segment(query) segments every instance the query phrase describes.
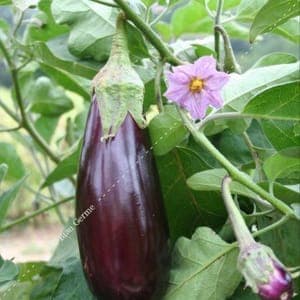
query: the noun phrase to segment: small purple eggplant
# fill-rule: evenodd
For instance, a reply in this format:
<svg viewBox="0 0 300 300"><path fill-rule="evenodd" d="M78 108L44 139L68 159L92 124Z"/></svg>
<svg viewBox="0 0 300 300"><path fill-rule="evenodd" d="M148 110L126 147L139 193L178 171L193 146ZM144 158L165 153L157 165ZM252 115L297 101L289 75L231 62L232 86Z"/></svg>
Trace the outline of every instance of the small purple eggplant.
<svg viewBox="0 0 300 300"><path fill-rule="evenodd" d="M278 259L270 248L264 245L252 241L249 246L241 251L239 258L239 263L238 267L246 280L247 285L264 300L290 300L293 295L293 287L292 278L290 274Z"/></svg>

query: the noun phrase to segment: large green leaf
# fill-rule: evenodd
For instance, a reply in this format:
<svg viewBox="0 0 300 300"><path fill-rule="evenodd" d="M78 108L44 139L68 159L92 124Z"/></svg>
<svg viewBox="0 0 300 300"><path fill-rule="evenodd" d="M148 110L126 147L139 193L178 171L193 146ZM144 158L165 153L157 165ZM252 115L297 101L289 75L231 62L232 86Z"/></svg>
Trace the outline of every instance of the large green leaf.
<svg viewBox="0 0 300 300"><path fill-rule="evenodd" d="M51 77L51 79L61 86L62 86L66 89L78 94L88 101L90 100L90 88L91 82L87 79L79 76L73 75L61 69L56 68L48 64L40 63L41 68L45 73Z"/></svg>
<svg viewBox="0 0 300 300"><path fill-rule="evenodd" d="M285 23L287 20L300 14L300 0L280 0L276 1L272 0L269 0L261 9L256 16L251 27L250 32L250 42L253 42L259 34L271 31L275 28L281 24Z"/></svg>
<svg viewBox="0 0 300 300"><path fill-rule="evenodd" d="M187 135L187 129L183 125L181 121L180 117L175 107L176 106L165 106L165 111L157 115L151 122L149 126L150 136L151 134L152 144L153 148L156 155L164 155L170 151L181 142ZM162 138L164 142L159 142Z"/></svg>
<svg viewBox="0 0 300 300"><path fill-rule="evenodd" d="M259 118L274 119L293 120L300 121L300 87L299 82L295 82L283 85L274 87L267 90L255 97L251 99L251 100L244 109L244 113L253 115L255 119L255 117Z"/></svg>
<svg viewBox="0 0 300 300"><path fill-rule="evenodd" d="M7 173L8 169L8 168L7 164L1 163L0 166L0 186L1 184L1 183L5 177Z"/></svg>
<svg viewBox="0 0 300 300"><path fill-rule="evenodd" d="M106 60L110 52L111 38L115 30L114 24L116 14L116 10L111 7L101 5L91 1L80 0L75 2L71 0L53 0L51 6L54 19L60 24L68 24L71 28L68 44L70 52L74 55L80 57L92 57L98 61L102 61Z"/></svg>
<svg viewBox="0 0 300 300"><path fill-rule="evenodd" d="M53 117L49 117L41 116L35 121L34 125L39 134L49 143L50 142L53 135L57 126L59 119L60 118Z"/></svg>
<svg viewBox="0 0 300 300"><path fill-rule="evenodd" d="M271 120L261 120L261 122L265 135L271 143L276 150L278 151L282 150L286 148L300 146L300 136L296 134L294 130L296 125L300 122L291 121Z"/></svg>
<svg viewBox="0 0 300 300"><path fill-rule="evenodd" d="M170 279L170 286L163 300L180 300L184 299L195 300L199 299L212 300L224 300L232 294L241 280L241 276L236 268L238 251L229 244L225 242L209 228L205 227L200 227L194 233L191 240L183 237L179 239L175 246L173 257Z"/></svg>
<svg viewBox="0 0 300 300"><path fill-rule="evenodd" d="M68 27L64 25L60 25L56 24L52 16L50 7L51 5L51 0L40 0L38 3L38 8L37 12L33 16L33 20L30 24L27 30L26 35L27 42L31 43L35 41L46 41L50 39L60 35L68 32Z"/></svg>
<svg viewBox="0 0 300 300"><path fill-rule="evenodd" d="M187 179L187 183L190 188L194 190L205 191L221 191L221 187L222 181L225 175L229 173L224 169L212 169L196 173ZM252 191L245 187L241 184L237 182L233 182L231 185L231 192L248 197L254 198L257 196Z"/></svg>
<svg viewBox="0 0 300 300"><path fill-rule="evenodd" d="M78 144L75 148L68 156L61 160L57 166L55 168L47 177L44 183L43 182L43 187L46 187L56 182L66 178L70 177L77 172L78 163L80 154L81 144Z"/></svg>
<svg viewBox="0 0 300 300"><path fill-rule="evenodd" d="M252 1L246 0L241 0L241 2L237 10L237 16L238 20L245 22L247 22L252 21L254 17L265 3L268 1L266 0L250 0Z"/></svg>
<svg viewBox="0 0 300 300"><path fill-rule="evenodd" d="M25 172L25 169L21 159L20 158L14 146L10 144L2 142L0 142L0 150L1 148L0 155L0 163L4 163L7 165L8 169L6 177L9 180L19 179L24 176Z"/></svg>
<svg viewBox="0 0 300 300"><path fill-rule="evenodd" d="M23 184L26 177L24 177L21 179L7 190L0 195L0 227L3 222L7 213L8 210L13 200L14 200Z"/></svg>
<svg viewBox="0 0 300 300"><path fill-rule="evenodd" d="M55 300L80 300L84 299L89 300L94 300L96 299L92 294L86 283L83 272L80 260L74 257L66 259L64 270L62 275L59 280L58 284L52 296Z"/></svg>
<svg viewBox="0 0 300 300"><path fill-rule="evenodd" d="M2 284L15 279L17 276L19 272L19 270L17 266L10 260L3 260L3 259L0 255L0 287Z"/></svg>
<svg viewBox="0 0 300 300"><path fill-rule="evenodd" d="M273 86L293 81L299 80L299 63L295 63L291 64L285 64L251 69L243 74L239 75L235 74L231 74L230 80L223 90L223 95L225 100L225 104L229 106L236 111L242 111L247 102L257 94L262 91Z"/></svg>
<svg viewBox="0 0 300 300"><path fill-rule="evenodd" d="M275 52L268 54L260 58L252 67L253 68L268 66L280 64L284 64L293 63L297 62L297 58L293 55L288 53L280 52Z"/></svg>
<svg viewBox="0 0 300 300"><path fill-rule="evenodd" d="M209 168L207 161L206 154L202 154L201 150L198 148L193 149L189 146L176 148L164 156L156 156L156 161L159 173L161 186L169 224L171 239L173 242L180 236L191 236L196 227L202 225L208 225L217 228L225 223L226 214L222 199L219 193L213 192L199 192L193 191L186 185L186 179L198 171ZM161 142L163 143L163 138Z"/></svg>
<svg viewBox="0 0 300 300"><path fill-rule="evenodd" d="M274 181L277 179L291 180L295 184L300 183L300 147L295 148L289 148L281 151L273 155L266 160L263 166L265 172L270 181Z"/></svg>
<svg viewBox="0 0 300 300"><path fill-rule="evenodd" d="M88 79L92 79L96 75L97 71L100 67L99 64L91 61L86 61L80 60L74 56L70 54L66 46L66 37L65 36L52 40L46 43L42 42L35 42L31 48L33 53L34 58L45 65L59 69L61 69L73 74L81 76Z"/></svg>
<svg viewBox="0 0 300 300"><path fill-rule="evenodd" d="M68 111L73 108L73 104L71 100L67 97L63 89L55 86L51 80L47 77L39 77L34 84L31 96L32 97L31 108L32 112L43 114L41 115L51 117L58 116Z"/></svg>

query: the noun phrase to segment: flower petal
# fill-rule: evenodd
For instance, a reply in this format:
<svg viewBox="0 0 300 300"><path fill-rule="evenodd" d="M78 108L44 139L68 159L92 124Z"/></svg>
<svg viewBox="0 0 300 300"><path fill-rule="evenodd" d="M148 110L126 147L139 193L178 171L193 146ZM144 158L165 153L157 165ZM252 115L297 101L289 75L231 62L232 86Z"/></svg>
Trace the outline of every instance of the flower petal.
<svg viewBox="0 0 300 300"><path fill-rule="evenodd" d="M202 90L203 97L205 97L211 106L216 107L214 108L219 108L223 106L223 99L221 97L220 93L215 91L208 91Z"/></svg>
<svg viewBox="0 0 300 300"><path fill-rule="evenodd" d="M207 100L207 98L203 97L202 94L193 94L193 98L192 96L188 101L184 103L184 108L186 108L194 119L203 119L206 113L207 108L209 104Z"/></svg>
<svg viewBox="0 0 300 300"><path fill-rule="evenodd" d="M168 81L171 82L175 82L181 84L189 84L190 80L191 80L189 76L186 74L182 72L177 72L173 73L169 72L167 74Z"/></svg>
<svg viewBox="0 0 300 300"><path fill-rule="evenodd" d="M173 67L172 69L174 73L179 73L177 72L183 73L190 78L197 76L195 65L196 64L183 64L185 65L176 66L178 67Z"/></svg>
<svg viewBox="0 0 300 300"><path fill-rule="evenodd" d="M211 56L204 56L197 60L194 64L195 68L196 76L202 78L200 79L205 79L217 72L216 69L216 60Z"/></svg>
<svg viewBox="0 0 300 300"><path fill-rule="evenodd" d="M205 80L205 89L212 90L212 91L219 90L227 83L230 77L229 75L223 72L215 72L214 74L209 77Z"/></svg>
<svg viewBox="0 0 300 300"><path fill-rule="evenodd" d="M187 87L183 85L173 85L168 88L168 89L164 94L164 95L168 100L172 102L183 103L185 97L188 95L189 91Z"/></svg>

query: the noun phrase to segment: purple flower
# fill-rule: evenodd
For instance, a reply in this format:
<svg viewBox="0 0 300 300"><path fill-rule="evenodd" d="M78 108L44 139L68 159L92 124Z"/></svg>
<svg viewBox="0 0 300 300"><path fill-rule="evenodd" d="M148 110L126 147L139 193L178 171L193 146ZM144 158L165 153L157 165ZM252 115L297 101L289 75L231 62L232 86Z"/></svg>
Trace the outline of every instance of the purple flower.
<svg viewBox="0 0 300 300"><path fill-rule="evenodd" d="M216 108L222 107L223 103L220 93L221 88L226 84L229 79L229 75L223 72L218 72L216 69L216 60L210 56L203 56L192 64L187 64L172 68L172 72L167 73L168 83L168 88L164 95L169 101L176 103L190 112L191 116L195 119L200 119L204 118L208 106L212 106Z"/></svg>
<svg viewBox="0 0 300 300"><path fill-rule="evenodd" d="M262 300L288 300L292 298L293 294L293 287L291 275L288 272L278 259L270 248L261 244L255 242L250 244L246 249L241 250L238 262L238 268L245 278L247 285L251 287L254 292L259 294Z"/></svg>

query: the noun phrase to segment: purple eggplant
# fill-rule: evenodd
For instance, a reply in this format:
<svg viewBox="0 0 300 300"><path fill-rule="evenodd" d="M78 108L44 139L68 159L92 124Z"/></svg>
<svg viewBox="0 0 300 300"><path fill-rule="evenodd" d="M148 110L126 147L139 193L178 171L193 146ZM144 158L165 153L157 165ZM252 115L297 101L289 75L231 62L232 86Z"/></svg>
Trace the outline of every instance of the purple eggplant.
<svg viewBox="0 0 300 300"><path fill-rule="evenodd" d="M77 230L82 264L89 286L98 299L107 300L143 300L156 299L162 290L163 283L166 279L169 261L168 238L168 229L156 170L150 148L146 131L138 127L129 112L114 137L102 140L103 132L96 95L94 96L91 105L87 121L82 150L78 177L76 214L78 225Z"/></svg>

